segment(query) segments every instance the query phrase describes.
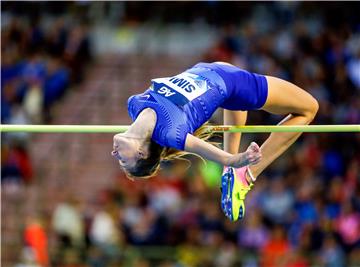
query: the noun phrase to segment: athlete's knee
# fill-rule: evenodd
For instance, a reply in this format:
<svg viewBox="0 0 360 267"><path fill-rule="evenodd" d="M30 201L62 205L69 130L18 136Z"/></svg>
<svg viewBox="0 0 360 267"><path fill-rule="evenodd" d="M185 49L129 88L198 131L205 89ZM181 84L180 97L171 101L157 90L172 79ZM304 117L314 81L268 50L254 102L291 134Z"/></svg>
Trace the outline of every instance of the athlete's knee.
<svg viewBox="0 0 360 267"><path fill-rule="evenodd" d="M319 108L319 104L317 100L312 96L310 96L306 104L306 109L304 113L304 115L308 118L309 122L310 123L315 117L317 113Z"/></svg>

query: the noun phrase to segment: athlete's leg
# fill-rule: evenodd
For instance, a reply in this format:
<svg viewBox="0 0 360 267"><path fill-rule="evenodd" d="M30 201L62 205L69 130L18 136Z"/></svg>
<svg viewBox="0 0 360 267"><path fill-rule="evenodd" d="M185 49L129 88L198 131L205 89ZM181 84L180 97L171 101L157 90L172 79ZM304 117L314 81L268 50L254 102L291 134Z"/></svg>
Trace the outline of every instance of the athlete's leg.
<svg viewBox="0 0 360 267"><path fill-rule="evenodd" d="M224 109L224 124L227 125L245 125L247 118L247 111L241 111ZM232 154L236 154L240 151L239 150L241 139L241 133L226 133L225 131L224 136L224 150ZM217 62L213 62L215 63L224 65L233 66L232 64L226 62L218 61Z"/></svg>
<svg viewBox="0 0 360 267"><path fill-rule="evenodd" d="M247 117L247 111L236 111L228 110L224 109L224 124L227 125L245 125ZM233 154L237 154L239 152L239 148L241 139L241 133L226 133L225 131L224 136L224 150L229 153Z"/></svg>
<svg viewBox="0 0 360 267"><path fill-rule="evenodd" d="M317 100L304 90L293 84L278 78L266 76L268 84L268 96L266 102L262 108L265 111L275 114L289 115L278 124L280 125L307 125L312 121L318 110L318 104ZM253 174L256 177L271 163L285 151L302 133L295 133L289 132L287 133L272 133L266 141L261 145L262 160L257 164L250 167Z"/></svg>

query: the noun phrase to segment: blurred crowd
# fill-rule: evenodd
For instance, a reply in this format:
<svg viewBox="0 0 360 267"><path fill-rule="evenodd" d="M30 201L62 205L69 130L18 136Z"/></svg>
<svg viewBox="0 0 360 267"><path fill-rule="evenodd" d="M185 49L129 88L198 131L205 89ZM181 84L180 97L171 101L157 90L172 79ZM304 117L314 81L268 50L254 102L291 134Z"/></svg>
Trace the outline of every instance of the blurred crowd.
<svg viewBox="0 0 360 267"><path fill-rule="evenodd" d="M2 15L1 42L1 124L37 124L50 123L52 111L54 106L71 86L81 81L86 64L91 61L91 50L87 27L81 23L67 23L64 17L58 17L51 21L42 22L43 17L32 16L26 17L19 17L13 14L6 14ZM32 178L32 172L31 163L27 151L29 136L23 133L2 135L2 181L6 180L30 182Z"/></svg>
<svg viewBox="0 0 360 267"><path fill-rule="evenodd" d="M165 164L159 176L146 181L133 182L126 179L122 173L118 174L116 185L99 193L93 203L83 203L74 197L65 195L51 215L46 228L39 228L38 237L51 232L49 239L51 249L47 250L47 243L33 241L38 239L32 230L40 222L30 222L24 238L36 251L42 251L36 257L44 266L51 262L51 266L173 266L232 266L295 267L322 266L331 267L360 266L360 137L358 133L324 133L320 134L304 134L289 151L261 175L247 198L247 214L243 221L235 223L228 221L220 210L220 192L217 184L209 183L202 165L192 158L193 164L189 169L184 161ZM306 17L305 12L313 13L302 6L273 4L251 11L242 26L232 23L219 27L219 40L204 56L204 61L227 61L251 71L275 76L289 80L310 92L319 101L320 109L313 124L360 124L360 21L347 20L345 15L336 9ZM8 71L9 81L2 81L2 97L11 107L11 115L5 115L4 121L16 118L13 108L21 105L24 110L30 109L26 104L33 91L38 93L40 84L44 95L43 103L53 103L62 90L47 89L57 93L45 101L47 79L52 79L50 73L59 73L58 78L69 77L68 53L69 31L56 30L52 33L59 36L50 38L63 44L49 46L49 36L35 27L29 27L24 34L4 34L8 43L16 36L13 47L19 47L15 52L3 53L2 72ZM275 124L282 118L256 111L249 116L249 124ZM24 47L39 44L47 45L49 54L40 56L37 50L21 55L25 62L15 60L16 56L25 53ZM267 135L245 136L244 143L254 140L261 143ZM217 167L212 173L220 179L221 167ZM15 70L7 71L7 66L12 66ZM63 52L52 54L51 49ZM12 23L6 32L13 28Z"/></svg>
<svg viewBox="0 0 360 267"><path fill-rule="evenodd" d="M242 222L234 223L225 218L220 209L219 201L220 195L218 185L209 188L202 171L194 167L187 170L185 161L165 167L161 175L152 179L135 183L126 179L123 175L119 174L117 186L100 192L93 203L80 203L72 197L66 198L57 207L52 216L51 228L56 234L53 261L60 266L241 266L335 266L359 266L360 261L359 244L360 237L359 196L358 176L359 172L359 164L354 160L346 165L344 173L325 177L320 174L320 162L324 160L324 152L319 148L313 148L313 153L320 155L315 167L313 162L306 161L312 141L305 141L285 160L286 167L272 170L278 174L261 176L247 200L247 216ZM142 254L130 254L134 246L144 250ZM148 246L156 246L151 253Z"/></svg>

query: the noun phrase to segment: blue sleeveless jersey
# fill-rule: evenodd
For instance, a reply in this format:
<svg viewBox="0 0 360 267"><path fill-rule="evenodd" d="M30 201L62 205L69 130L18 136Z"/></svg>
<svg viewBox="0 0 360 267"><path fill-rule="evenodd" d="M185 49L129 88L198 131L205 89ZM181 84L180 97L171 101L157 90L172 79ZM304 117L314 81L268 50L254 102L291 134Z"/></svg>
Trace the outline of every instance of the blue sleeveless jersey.
<svg viewBox="0 0 360 267"><path fill-rule="evenodd" d="M170 77L152 79L150 88L141 94L131 96L128 101L128 111L131 118L135 120L141 111L147 108L153 109L157 115L157 120L152 137L153 140L162 146L175 148L180 150L184 150L186 136L188 133L192 134L211 117L218 107L234 110L243 110L259 108L264 104L267 94L267 84L264 76L247 72L234 66L212 63L200 63L180 74ZM249 86L256 89L252 94L249 94ZM266 93L264 88L266 84Z"/></svg>

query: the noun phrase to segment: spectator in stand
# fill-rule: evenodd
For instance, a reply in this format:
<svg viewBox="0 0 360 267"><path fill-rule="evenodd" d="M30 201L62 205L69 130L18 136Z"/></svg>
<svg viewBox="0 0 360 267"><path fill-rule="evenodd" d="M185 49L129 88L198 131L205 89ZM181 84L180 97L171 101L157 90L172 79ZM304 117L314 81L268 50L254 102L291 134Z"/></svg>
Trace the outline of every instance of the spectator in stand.
<svg viewBox="0 0 360 267"><path fill-rule="evenodd" d="M68 33L64 17L60 17L49 27L45 29L42 24L40 17L31 17L29 26L25 20L16 18L16 16L10 16L1 31L2 40L1 77L1 122L13 124L38 124L51 121L51 110L55 102L61 98L70 85L70 76L76 73L82 73L85 65L91 57L90 42L84 26L75 26L68 43ZM30 162L27 158L26 146L22 145L20 152L19 147L12 149L13 140L23 143L28 141L29 135L24 133L15 133L2 135L2 141L10 144L9 151L11 156L13 151L19 151L17 160L12 156L2 164L3 177L19 177L18 182L23 179L27 182L31 181L31 171L24 172L23 168L31 169ZM73 68L71 73L65 66L65 62L70 59ZM14 172L19 164L29 166L21 167L22 171L16 176Z"/></svg>
<svg viewBox="0 0 360 267"><path fill-rule="evenodd" d="M119 214L113 203L109 202L103 210L100 206L94 217L89 232L91 244L99 250L104 256L103 263L109 262L113 258L119 253L119 248L123 242L122 238L122 234L119 230L117 226L118 218Z"/></svg>
<svg viewBox="0 0 360 267"><path fill-rule="evenodd" d="M276 178L270 182L270 188L264 191L262 198L261 205L264 215L274 222L279 223L287 223L290 219L290 213L293 207L293 202L294 202L292 193L285 186L281 178Z"/></svg>
<svg viewBox="0 0 360 267"><path fill-rule="evenodd" d="M268 267L273 267L280 266L286 262L286 256L290 251L290 245L286 239L285 233L286 233L284 228L278 225L277 225L271 230L271 235L268 241L262 249L260 254L261 256L261 266Z"/></svg>
<svg viewBox="0 0 360 267"><path fill-rule="evenodd" d="M85 245L85 229L84 222L79 204L77 200L72 197L68 197L66 200L58 205L55 210L52 219L52 227L57 239L57 253L54 257L62 263L65 255L68 255L69 251L73 251L79 258Z"/></svg>
<svg viewBox="0 0 360 267"><path fill-rule="evenodd" d="M2 166L1 170L2 176L2 182L8 179L14 179L18 181L23 181L26 183L30 183L33 177L33 172L30 158L26 149L25 146L19 143L12 146L6 145L2 146Z"/></svg>
<svg viewBox="0 0 360 267"><path fill-rule="evenodd" d="M45 267L50 266L49 256L48 251L48 238L43 225L41 221L37 218L29 217L26 222L25 230L24 235L25 246L29 247L33 250L35 254L36 262L41 266Z"/></svg>
<svg viewBox="0 0 360 267"><path fill-rule="evenodd" d="M269 236L269 232L265 225L263 224L261 214L259 210L255 210L251 215L247 221L245 222L245 226L239 229L238 240L239 246L243 247L253 252L258 253L264 246L268 241Z"/></svg>
<svg viewBox="0 0 360 267"><path fill-rule="evenodd" d="M319 254L320 258L320 262L326 267L345 267L346 265L344 252L338 244L333 234L328 234L325 238L323 247Z"/></svg>
<svg viewBox="0 0 360 267"><path fill-rule="evenodd" d="M344 202L341 208L341 213L337 221L337 226L336 228L341 238L341 240L347 251L350 251L360 245L360 213L357 211L355 211L351 202Z"/></svg>
<svg viewBox="0 0 360 267"><path fill-rule="evenodd" d="M91 60L90 43L88 34L87 29L85 25L78 25L72 28L66 41L66 44L64 50L64 59L67 64L71 70L72 80L77 83L81 81L83 77L83 71L85 64Z"/></svg>

